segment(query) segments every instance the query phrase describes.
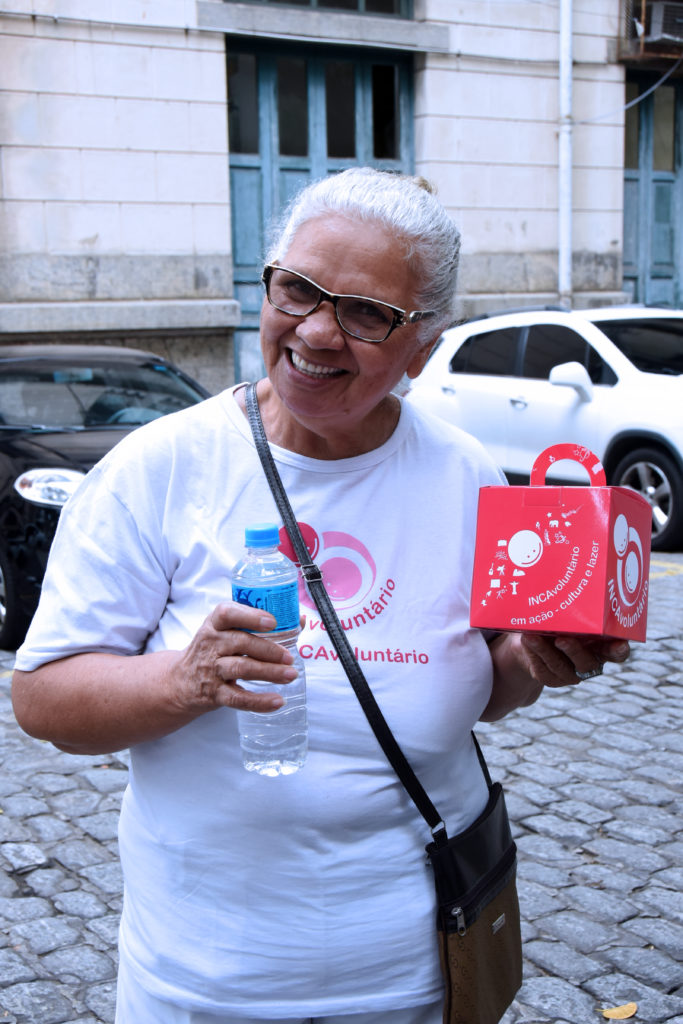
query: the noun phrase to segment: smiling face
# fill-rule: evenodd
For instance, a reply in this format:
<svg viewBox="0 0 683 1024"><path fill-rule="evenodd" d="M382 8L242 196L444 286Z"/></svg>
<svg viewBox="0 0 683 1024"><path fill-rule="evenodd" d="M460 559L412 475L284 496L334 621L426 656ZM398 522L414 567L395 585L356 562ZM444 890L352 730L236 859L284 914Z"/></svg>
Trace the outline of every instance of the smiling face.
<svg viewBox="0 0 683 1024"><path fill-rule="evenodd" d="M261 339L263 358L273 392L268 398L277 405L277 442L305 454L321 446L311 445L315 437L328 441L336 449L341 441L350 455L367 450L386 440L389 409L395 409L389 394L405 373L414 376L421 371L430 349L419 345L416 324L396 329L387 340L377 345L348 336L338 324L331 302L325 302L309 317L293 317L274 308L264 299L261 318ZM380 224L358 224L339 214L307 221L298 231L280 264L310 278L330 293L364 295L410 311L418 308L414 274L406 258L404 246Z"/></svg>

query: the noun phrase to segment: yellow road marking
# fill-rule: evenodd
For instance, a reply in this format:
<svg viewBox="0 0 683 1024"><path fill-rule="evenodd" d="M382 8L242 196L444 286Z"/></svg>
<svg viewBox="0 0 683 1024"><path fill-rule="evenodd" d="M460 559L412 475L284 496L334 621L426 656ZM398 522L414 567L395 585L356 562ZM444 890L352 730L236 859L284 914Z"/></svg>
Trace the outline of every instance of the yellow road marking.
<svg viewBox="0 0 683 1024"><path fill-rule="evenodd" d="M659 559L651 559L650 568L650 578L654 578L666 576L674 576L683 574L683 563L670 561Z"/></svg>

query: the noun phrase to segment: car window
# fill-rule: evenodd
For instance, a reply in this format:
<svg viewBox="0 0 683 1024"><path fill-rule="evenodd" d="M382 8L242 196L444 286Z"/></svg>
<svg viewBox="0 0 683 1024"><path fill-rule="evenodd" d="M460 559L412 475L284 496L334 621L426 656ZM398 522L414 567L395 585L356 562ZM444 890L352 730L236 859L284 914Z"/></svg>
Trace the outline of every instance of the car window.
<svg viewBox="0 0 683 1024"><path fill-rule="evenodd" d="M469 337L453 356L450 365L451 372L460 373L514 376L519 332L519 328L508 328L473 335Z"/></svg>
<svg viewBox="0 0 683 1024"><path fill-rule="evenodd" d="M646 372L674 375L683 374L683 319L656 318L651 320L643 319L600 321L596 324L639 370Z"/></svg>
<svg viewBox="0 0 683 1024"><path fill-rule="evenodd" d="M51 364L42 359L40 364L6 364L0 368L0 423L16 426L45 426L59 428L78 428L111 425L137 425L201 401L204 396L167 365L154 362L144 365L121 365Z"/></svg>
<svg viewBox="0 0 683 1024"><path fill-rule="evenodd" d="M551 370L554 366L574 360L585 366L586 341L574 331L564 326L551 324L542 324L529 327L524 353L523 368L523 377L547 380Z"/></svg>
<svg viewBox="0 0 683 1024"><path fill-rule="evenodd" d="M529 327L525 346L522 375L527 378L547 380L552 369L559 364L575 361L585 367L593 383L598 384L614 384L617 379L616 374L587 341L575 331L563 325L551 324L542 324Z"/></svg>
<svg viewBox="0 0 683 1024"><path fill-rule="evenodd" d="M617 383L618 377L616 373L612 368L589 343L587 346L587 362L586 366L590 378L593 383L612 386Z"/></svg>

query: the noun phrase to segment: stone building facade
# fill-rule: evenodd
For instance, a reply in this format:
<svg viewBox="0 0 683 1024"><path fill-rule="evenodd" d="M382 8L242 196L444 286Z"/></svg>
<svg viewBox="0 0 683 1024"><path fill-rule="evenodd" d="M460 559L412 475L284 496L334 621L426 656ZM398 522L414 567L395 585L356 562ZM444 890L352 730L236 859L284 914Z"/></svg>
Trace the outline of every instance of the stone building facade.
<svg viewBox="0 0 683 1024"><path fill-rule="evenodd" d="M570 110L562 109L562 0L543 2L431 0L249 0L8 0L0 12L0 341L66 340L122 342L166 354L214 390L257 371L258 265L268 220L300 182L358 161L419 173L431 179L464 235L459 292L463 316L499 307L570 299L574 306L615 303L623 298L625 105L627 70L618 44L623 32L624 0L597 0L574 11L570 29ZM561 296L561 245L569 245L570 285ZM571 135L569 178L562 178L562 133ZM306 140L284 144L287 131L295 136L304 118L309 129ZM569 237L562 238L562 204L569 204ZM350 125L348 143L342 144L345 116Z"/></svg>

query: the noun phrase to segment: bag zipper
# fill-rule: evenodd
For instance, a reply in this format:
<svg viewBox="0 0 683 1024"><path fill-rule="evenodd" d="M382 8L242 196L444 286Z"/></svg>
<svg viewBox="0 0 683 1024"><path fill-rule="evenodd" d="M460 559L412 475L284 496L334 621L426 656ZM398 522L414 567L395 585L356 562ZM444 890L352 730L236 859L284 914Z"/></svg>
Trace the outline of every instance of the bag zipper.
<svg viewBox="0 0 683 1024"><path fill-rule="evenodd" d="M482 886L478 886L473 892L470 899L465 903L454 906L448 912L449 916L455 919L458 934L462 937L467 933L467 914L475 908L480 900L482 895L491 889L494 880L505 876L514 862L516 854L516 848L514 844L508 850L493 879L487 879ZM492 900L502 890L503 886L491 896Z"/></svg>
<svg viewBox="0 0 683 1024"><path fill-rule="evenodd" d="M467 930L465 920L465 916L463 908L459 906L454 908L450 911L451 915L456 918L457 931L459 935L464 936Z"/></svg>

